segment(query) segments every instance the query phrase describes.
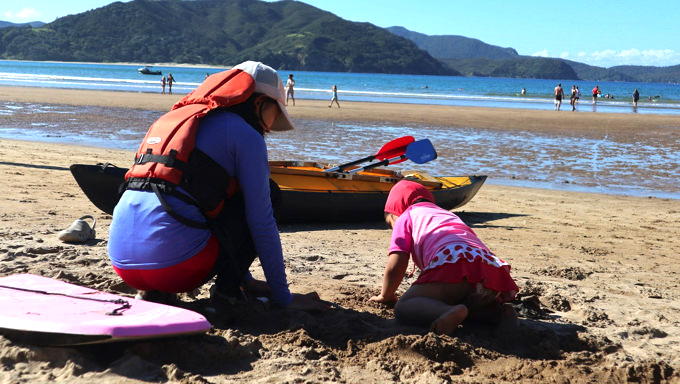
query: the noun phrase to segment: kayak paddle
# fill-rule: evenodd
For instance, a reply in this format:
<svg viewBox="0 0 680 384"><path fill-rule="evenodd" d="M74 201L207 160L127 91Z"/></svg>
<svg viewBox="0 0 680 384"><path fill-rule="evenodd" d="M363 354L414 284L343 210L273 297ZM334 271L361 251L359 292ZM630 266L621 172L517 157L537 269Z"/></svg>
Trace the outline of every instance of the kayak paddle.
<svg viewBox="0 0 680 384"><path fill-rule="evenodd" d="M348 173L355 173L372 169L381 166L385 166L401 162L408 159L418 164L423 164L437 158L437 154L435 149L429 139L423 139L414 142L408 145L404 154L399 155L389 159L385 159L379 162L373 163L360 168L353 169Z"/></svg>
<svg viewBox="0 0 680 384"><path fill-rule="evenodd" d="M411 136L405 136L393 140L387 143L374 155L369 156L353 161L325 170L324 172L343 172L347 168L358 164L376 159L383 160L401 156L405 153L408 146L416 140Z"/></svg>

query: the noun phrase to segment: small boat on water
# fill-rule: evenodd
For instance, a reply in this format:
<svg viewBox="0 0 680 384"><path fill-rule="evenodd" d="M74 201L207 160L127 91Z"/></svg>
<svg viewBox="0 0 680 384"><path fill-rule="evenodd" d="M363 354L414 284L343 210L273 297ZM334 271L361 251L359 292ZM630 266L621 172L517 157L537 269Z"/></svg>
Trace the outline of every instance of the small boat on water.
<svg viewBox="0 0 680 384"><path fill-rule="evenodd" d="M341 172L326 172L331 166L314 162L284 161L270 161L271 178L278 188L280 195L275 190L273 195L275 214L279 223L325 222L354 222L381 221L388 193L394 184L404 178L418 182L430 189L438 205L448 210L463 206L472 199L486 180L486 176L446 176L434 177L418 171L395 171L384 168L376 168L355 173ZM105 212L111 214L120 196L118 189L124 180L127 169L104 164L95 165L73 164L70 169L79 186L94 205Z"/></svg>
<svg viewBox="0 0 680 384"><path fill-rule="evenodd" d="M161 75L162 73L163 72L159 70L155 70L150 66L143 66L145 67L138 68L138 72L142 74L155 75Z"/></svg>

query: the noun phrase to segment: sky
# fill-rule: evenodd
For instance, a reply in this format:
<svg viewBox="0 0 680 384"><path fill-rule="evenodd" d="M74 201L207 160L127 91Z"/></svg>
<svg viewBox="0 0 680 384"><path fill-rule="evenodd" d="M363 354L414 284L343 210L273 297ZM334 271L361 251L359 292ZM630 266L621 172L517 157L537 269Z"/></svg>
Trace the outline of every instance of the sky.
<svg viewBox="0 0 680 384"><path fill-rule="evenodd" d="M488 44L513 48L521 55L549 57L558 57L597 66L635 65L667 66L680 64L680 29L677 18L680 13L680 0L635 1L631 0L604 1L578 0L563 2L540 0L419 0L302 0L302 2L332 13L348 21L367 22L380 27L401 26L413 31L429 35L457 35L478 39ZM59 17L79 13L110 4L112 0L24 0L20 1L0 0L0 20L17 23L33 21L51 22Z"/></svg>

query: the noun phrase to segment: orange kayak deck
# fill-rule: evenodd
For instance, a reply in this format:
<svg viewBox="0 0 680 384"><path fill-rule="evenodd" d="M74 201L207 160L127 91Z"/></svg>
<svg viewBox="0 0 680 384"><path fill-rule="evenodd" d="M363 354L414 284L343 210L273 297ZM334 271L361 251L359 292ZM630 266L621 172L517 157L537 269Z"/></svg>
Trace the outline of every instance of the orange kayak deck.
<svg viewBox="0 0 680 384"><path fill-rule="evenodd" d="M444 185L444 181L423 173L403 174L396 171L378 168L367 171L355 173L325 172L331 166L314 162L280 161L269 161L271 177L279 186L282 190L317 191L355 192L359 193L366 192L389 191L395 183L406 177L424 185L429 189L439 189Z"/></svg>

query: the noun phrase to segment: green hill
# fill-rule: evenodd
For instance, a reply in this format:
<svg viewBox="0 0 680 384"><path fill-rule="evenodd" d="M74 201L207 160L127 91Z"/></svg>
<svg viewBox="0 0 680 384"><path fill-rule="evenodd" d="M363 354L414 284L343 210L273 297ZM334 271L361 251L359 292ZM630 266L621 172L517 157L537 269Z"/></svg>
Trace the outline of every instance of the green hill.
<svg viewBox="0 0 680 384"><path fill-rule="evenodd" d="M465 76L528 78L574 80L617 81L642 82L667 82L676 83L680 82L680 65L668 67L634 66L617 66L609 68L598 67L563 59L523 56L519 55L513 48L503 48L487 44L475 39L458 36L432 36L410 31L402 27L391 27L387 29L395 34L409 39L438 59Z"/></svg>
<svg viewBox="0 0 680 384"><path fill-rule="evenodd" d="M442 61L466 76L493 77L524 78L551 79L576 80L581 79L573 68L562 60L551 58L537 58L521 56L515 59L495 60L483 58L469 59L443 59Z"/></svg>
<svg viewBox="0 0 680 384"><path fill-rule="evenodd" d="M408 39L412 41L422 49L426 50L434 57L440 59L473 59L477 58L494 59L513 59L519 57L518 53L512 48L503 48L496 46L487 44L479 40L461 36L445 35L437 35L433 36L411 31L402 27L395 26L386 29L394 34Z"/></svg>
<svg viewBox="0 0 680 384"><path fill-rule="evenodd" d="M571 64L579 73L581 77L594 80L625 81L657 82L664 83L668 82L673 83L680 83L680 65L664 67L646 66L616 66L605 69L603 68L586 66L586 68L580 68L581 63Z"/></svg>
<svg viewBox="0 0 680 384"><path fill-rule="evenodd" d="M45 25L45 22L35 21L23 23L15 23L4 21L0 21L0 30L1 28L12 27L31 27L36 28Z"/></svg>
<svg viewBox="0 0 680 384"><path fill-rule="evenodd" d="M250 59L261 61L280 69L345 72L458 75L456 71L449 68L409 41L371 24L349 22L330 13L296 1L265 2L257 0L197 0L191 1L169 0L136 0L126 3L118 2L83 13L64 17L38 28L0 28L0 58L5 59L110 62L165 62L219 65L228 66Z"/></svg>

